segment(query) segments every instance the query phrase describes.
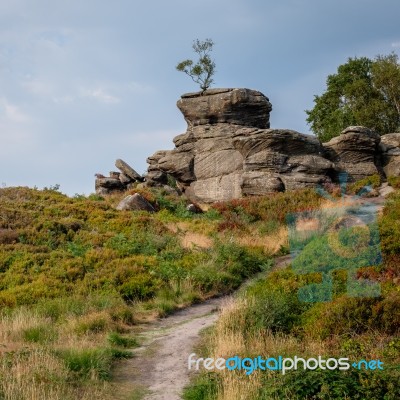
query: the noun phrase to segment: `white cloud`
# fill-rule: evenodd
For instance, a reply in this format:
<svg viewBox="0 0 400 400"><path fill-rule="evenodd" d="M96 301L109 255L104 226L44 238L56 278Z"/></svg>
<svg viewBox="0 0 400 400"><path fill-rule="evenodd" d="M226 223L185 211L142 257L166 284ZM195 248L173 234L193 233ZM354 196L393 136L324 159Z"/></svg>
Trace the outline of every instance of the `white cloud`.
<svg viewBox="0 0 400 400"><path fill-rule="evenodd" d="M153 87L149 85L136 82L132 81L133 82L129 82L125 87L131 91L137 93L149 93L154 92L154 87Z"/></svg>
<svg viewBox="0 0 400 400"><path fill-rule="evenodd" d="M31 117L27 114L22 111L19 107L11 103L5 98L3 97L4 98L0 98L0 110L3 112L0 114L3 114L1 119L5 119L11 122L18 123L26 123L31 121Z"/></svg>
<svg viewBox="0 0 400 400"><path fill-rule="evenodd" d="M95 89L83 89L81 92L83 97L87 97L92 98L102 103L109 104L115 104L120 102L119 98L108 93L102 88L97 88Z"/></svg>
<svg viewBox="0 0 400 400"><path fill-rule="evenodd" d="M74 97L70 95L65 95L63 96L56 96L52 98L53 102L57 104L70 104L74 102Z"/></svg>
<svg viewBox="0 0 400 400"><path fill-rule="evenodd" d="M8 162L13 162L13 160L23 158L24 160L32 154L32 149L35 148L38 138L35 128L37 121L25 112L19 107L12 103L7 99L3 97L0 100L0 130L2 138L2 144L0 147L0 170L2 174L8 173L10 165Z"/></svg>
<svg viewBox="0 0 400 400"><path fill-rule="evenodd" d="M396 42L391 43L391 47L396 48L400 48L400 41Z"/></svg>
<svg viewBox="0 0 400 400"><path fill-rule="evenodd" d="M53 90L53 86L49 83L41 80L35 79L33 80L28 80L21 83L22 87L23 87L31 93L35 95L44 96L48 96L52 94Z"/></svg>

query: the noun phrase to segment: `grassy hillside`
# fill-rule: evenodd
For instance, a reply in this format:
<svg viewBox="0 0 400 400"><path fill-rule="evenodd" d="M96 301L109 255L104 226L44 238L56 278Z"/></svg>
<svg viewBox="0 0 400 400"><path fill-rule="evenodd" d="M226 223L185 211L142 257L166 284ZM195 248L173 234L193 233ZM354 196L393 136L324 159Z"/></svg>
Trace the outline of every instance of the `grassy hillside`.
<svg viewBox="0 0 400 400"><path fill-rule="evenodd" d="M260 355L264 357L302 357L306 359L314 357L347 357L352 360L367 359L380 359L384 364L384 370L369 371L352 369L345 371L300 370L290 371L283 375L278 371L256 371L247 376L244 371L216 371L200 374L186 391L184 398L188 400L213 399L225 400L232 399L291 399L341 399L393 400L400 398L400 338L400 190L388 197L383 213L378 220L383 262L376 266L359 269L358 278L370 278L381 283L381 295L373 298L350 297L346 292L346 270L334 271L334 296L331 302L300 302L297 294L299 289L312 281L318 280L318 275L299 275L289 266L271 273L251 286L224 310L214 329L205 335L198 356L219 358L236 356L254 358ZM391 179L391 184L398 187L398 179ZM353 185L352 191L363 185ZM321 243L319 237L313 243ZM312 248L315 253L319 248ZM309 253L309 261L313 260Z"/></svg>
<svg viewBox="0 0 400 400"><path fill-rule="evenodd" d="M112 392L111 376L113 360L131 355L125 349L137 343L133 332L135 323L166 315L175 309L237 288L244 279L270 266L272 254L286 251L286 234L282 224L286 210L294 210L320 200L311 192L299 192L298 196L280 194L266 198L245 200L227 204L219 204L202 214L188 213L184 199L155 190L140 191L157 209L158 213L116 211L114 207L122 198L122 194L104 198L96 196L70 198L53 189L4 188L0 190L0 399L43 399L108 398Z"/></svg>
<svg viewBox="0 0 400 400"><path fill-rule="evenodd" d="M135 333L135 324L167 315L176 309L238 288L242 281L258 272L271 269L273 256L286 254L288 250L286 219L288 213L318 208L327 202L311 190L250 198L214 205L202 215L186 211L187 200L159 190L137 190L155 206L157 213L116 211L115 206L122 198L122 194L103 198L95 195L70 198L53 189L4 188L0 193L0 399L110 399L114 397L112 370L116 360L131 356L129 350L140 342ZM395 338L398 304L398 267L400 196L395 194L380 224L386 264L362 272L379 276L384 286L383 296L371 302L347 301L340 291L332 306L306 307L296 301L295 290L306 278L297 276L290 270L272 273L269 279L252 286L240 301L225 311L205 351L213 354L244 353L260 353L272 344L281 351L308 351L313 354L320 350L339 353L343 348L362 352L366 358L376 342L379 355L393 363L398 359L399 343ZM292 375L293 381L275 381L273 396L264 391L267 376L253 375L250 380L234 376L211 374L188 390L188 398L233 398L242 388L255 396L246 398L280 398L283 388L301 387L305 377ZM362 329L349 325L355 313L362 318ZM392 371L385 372L384 385L392 385ZM332 188L332 195L338 196L337 188Z"/></svg>

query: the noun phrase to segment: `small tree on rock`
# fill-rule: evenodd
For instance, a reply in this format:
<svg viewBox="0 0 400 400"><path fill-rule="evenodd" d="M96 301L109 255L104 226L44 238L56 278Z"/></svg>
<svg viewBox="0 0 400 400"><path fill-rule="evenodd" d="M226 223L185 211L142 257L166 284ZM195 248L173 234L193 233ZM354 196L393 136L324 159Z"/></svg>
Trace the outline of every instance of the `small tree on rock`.
<svg viewBox="0 0 400 400"><path fill-rule="evenodd" d="M212 50L214 43L211 39L206 39L204 42L197 39L194 41L192 46L194 51L198 56L199 58L195 64L193 60L188 59L181 62L176 66L176 70L183 72L189 76L195 83L199 84L201 89L203 92L208 89L213 82L212 78L215 73L215 62L211 59L209 54Z"/></svg>

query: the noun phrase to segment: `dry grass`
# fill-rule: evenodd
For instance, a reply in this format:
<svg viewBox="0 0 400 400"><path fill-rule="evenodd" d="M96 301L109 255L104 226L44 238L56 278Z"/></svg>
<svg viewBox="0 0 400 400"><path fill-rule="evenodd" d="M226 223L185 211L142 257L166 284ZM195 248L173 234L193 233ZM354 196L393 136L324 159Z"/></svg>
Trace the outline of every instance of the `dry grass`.
<svg viewBox="0 0 400 400"><path fill-rule="evenodd" d="M95 312L76 318L71 317L62 322L56 324L49 319L40 316L27 308L22 307L7 315L3 315L0 319L0 398L6 400L93 400L109 398L112 388L111 384L98 379L94 374L90 379L83 384L79 382L63 361L56 353L61 350L85 351L89 349L95 349L102 345L107 346L106 331L99 331L91 328L104 325L98 321L106 321L105 330L110 328L110 317L104 312ZM31 341L25 332L35 332L35 328L43 329L38 332L56 332L55 339L48 343Z"/></svg>
<svg viewBox="0 0 400 400"><path fill-rule="evenodd" d="M210 338L211 348L211 357L217 358L222 357L226 359L236 355L240 357L256 357L260 355L264 358L275 357L282 355L308 354L312 356L316 354L323 354L326 350L326 343L307 340L307 345L292 336L281 334L273 334L269 331L246 334L246 329L245 309L251 306L252 298L247 297L229 301L222 308L221 315ZM233 399L252 400L256 398L267 374L272 383L276 376L274 372L254 371L250 376L241 371L216 370L221 380L218 386L218 400L229 400Z"/></svg>
<svg viewBox="0 0 400 400"><path fill-rule="evenodd" d="M249 233L243 233L242 235L235 238L235 241L239 244L243 246L254 247L258 247L263 248L266 253L272 255L276 253L280 250L282 246L287 246L288 242L288 234L286 226L281 226L274 234L268 235L261 235L256 231Z"/></svg>
<svg viewBox="0 0 400 400"><path fill-rule="evenodd" d="M206 228L206 232L210 229L203 226L205 224L201 224L201 226L197 226L198 224L189 223L183 222L178 222L176 223L171 223L167 224L168 229L179 236L182 247L189 249L194 247L207 248L211 248L213 245L213 240L198 228Z"/></svg>

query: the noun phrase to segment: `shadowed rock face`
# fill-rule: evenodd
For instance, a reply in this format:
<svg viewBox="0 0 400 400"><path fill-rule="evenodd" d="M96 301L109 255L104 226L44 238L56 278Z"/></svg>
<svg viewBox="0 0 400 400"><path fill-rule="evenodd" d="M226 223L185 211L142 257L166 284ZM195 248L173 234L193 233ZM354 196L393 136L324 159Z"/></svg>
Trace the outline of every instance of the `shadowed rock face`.
<svg viewBox="0 0 400 400"><path fill-rule="evenodd" d="M302 134L289 129L269 129L270 125L269 118L272 107L268 98L258 91L246 89L214 89L201 93L191 93L183 95L177 104L188 124L186 132L174 138L175 149L168 151L159 151L147 159L149 166L146 178L147 184L151 186L161 186L165 184L168 174L175 178L180 189L191 199L198 202L210 202L230 200L248 195L261 195L273 192L316 186L320 183L337 179L339 172L347 171L351 180L357 180L382 171L380 162L381 158L380 136L368 128L360 127L351 127L342 132L340 136L323 145L315 136ZM389 166L391 161L387 154L386 160ZM396 139L392 138L390 144Z"/></svg>
<svg viewBox="0 0 400 400"><path fill-rule="evenodd" d="M381 139L380 145L382 164L384 172L388 176L400 176L400 133L391 133L382 136Z"/></svg>

